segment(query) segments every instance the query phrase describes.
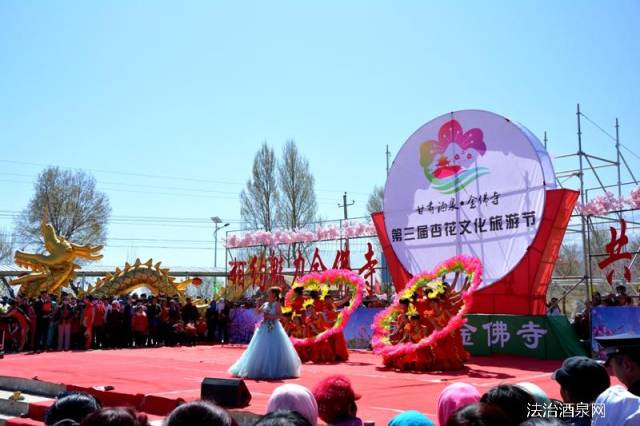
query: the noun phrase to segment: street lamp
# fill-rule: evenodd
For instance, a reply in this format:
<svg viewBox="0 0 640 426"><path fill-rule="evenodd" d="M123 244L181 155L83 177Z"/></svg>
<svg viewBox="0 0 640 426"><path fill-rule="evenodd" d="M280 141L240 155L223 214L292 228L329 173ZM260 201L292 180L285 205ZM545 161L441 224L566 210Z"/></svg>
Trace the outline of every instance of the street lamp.
<svg viewBox="0 0 640 426"><path fill-rule="evenodd" d="M214 233L214 268L218 267L217 266L217 243L218 241L217 234L219 230L224 228L230 225L229 223L225 223L224 225L220 226L220 224L224 222L217 216L213 216L215 217L211 217L211 219L215 226Z"/></svg>

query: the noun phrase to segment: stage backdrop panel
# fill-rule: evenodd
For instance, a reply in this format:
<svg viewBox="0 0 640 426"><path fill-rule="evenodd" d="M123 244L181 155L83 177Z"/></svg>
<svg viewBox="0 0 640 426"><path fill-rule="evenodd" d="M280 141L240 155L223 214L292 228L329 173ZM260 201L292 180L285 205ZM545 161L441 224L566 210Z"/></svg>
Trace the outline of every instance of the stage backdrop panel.
<svg viewBox="0 0 640 426"><path fill-rule="evenodd" d="M488 356L494 354L511 354L544 359L563 359L570 356L586 354L570 324L565 316L480 315L467 315L468 322L461 329L464 346L467 351L476 356ZM376 314L385 308L368 308L360 307L351 317L343 332L350 349L369 349L372 335L371 325ZM229 334L232 343L248 343L261 317L252 309L232 309ZM640 315L640 308L636 308L636 323ZM640 322L638 326L640 333Z"/></svg>
<svg viewBox="0 0 640 426"><path fill-rule="evenodd" d="M488 315L476 314L467 316L468 321L461 329L465 349L473 355L511 354L544 359L563 359L570 356L581 355L587 355L573 329L565 316L531 316L509 315Z"/></svg>
<svg viewBox="0 0 640 426"><path fill-rule="evenodd" d="M596 337L603 336L626 333L635 334L640 334L640 307L636 306L622 306L618 307L597 307L592 310L591 318L592 336ZM593 338L592 343L592 349L601 359L605 360L605 354L600 345Z"/></svg>
<svg viewBox="0 0 640 426"><path fill-rule="evenodd" d="M385 308L367 308L359 307L351 316L348 323L343 331L345 338L350 349L370 349L370 343L372 335L371 325L376 314ZM231 310L230 316L231 320L229 334L231 343L248 343L250 340L257 325L261 319L261 315L257 314L254 309L249 309L237 308Z"/></svg>

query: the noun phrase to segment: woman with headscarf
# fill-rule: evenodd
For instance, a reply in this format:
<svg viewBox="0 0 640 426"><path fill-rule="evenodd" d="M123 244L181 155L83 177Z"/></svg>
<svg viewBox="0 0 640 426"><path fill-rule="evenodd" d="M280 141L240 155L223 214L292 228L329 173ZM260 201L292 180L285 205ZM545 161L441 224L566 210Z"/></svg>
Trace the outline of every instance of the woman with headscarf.
<svg viewBox="0 0 640 426"><path fill-rule="evenodd" d="M435 425L433 421L423 414L417 411L413 410L409 410L401 413L392 418L388 424L388 426L433 426Z"/></svg>
<svg viewBox="0 0 640 426"><path fill-rule="evenodd" d="M445 425L453 413L464 406L479 402L482 395L476 387L470 384L458 382L449 385L443 389L438 398L437 406L438 422L441 425Z"/></svg>
<svg viewBox="0 0 640 426"><path fill-rule="evenodd" d="M296 384L284 384L275 389L268 400L267 407L267 414L281 410L288 410L297 412L310 422L312 426L317 426L318 408L316 400L312 392L303 386Z"/></svg>

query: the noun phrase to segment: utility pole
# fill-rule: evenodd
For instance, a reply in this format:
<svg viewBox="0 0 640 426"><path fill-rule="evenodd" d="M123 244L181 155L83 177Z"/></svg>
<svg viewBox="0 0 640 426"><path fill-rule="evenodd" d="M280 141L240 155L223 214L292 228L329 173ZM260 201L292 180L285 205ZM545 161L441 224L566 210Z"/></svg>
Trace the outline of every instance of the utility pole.
<svg viewBox="0 0 640 426"><path fill-rule="evenodd" d="M547 133L548 132L544 131L544 146L545 150L547 149L547 145L548 141L547 137Z"/></svg>
<svg viewBox="0 0 640 426"><path fill-rule="evenodd" d="M338 207L342 207L344 210L343 209L344 215L344 220L347 220L348 218L348 207L354 205L355 203L356 202L352 200L350 203L347 203L347 193L346 191L343 195L343 204L338 204Z"/></svg>
<svg viewBox="0 0 640 426"><path fill-rule="evenodd" d="M339 207L343 208L344 221L346 222L348 219L348 206L354 205L355 203L356 202L352 200L350 203L347 203L347 193L346 191L343 195L343 204L338 204L338 208ZM348 247L348 238L347 239L346 237L344 246L346 250ZM341 222L341 229L342 227L342 220Z"/></svg>

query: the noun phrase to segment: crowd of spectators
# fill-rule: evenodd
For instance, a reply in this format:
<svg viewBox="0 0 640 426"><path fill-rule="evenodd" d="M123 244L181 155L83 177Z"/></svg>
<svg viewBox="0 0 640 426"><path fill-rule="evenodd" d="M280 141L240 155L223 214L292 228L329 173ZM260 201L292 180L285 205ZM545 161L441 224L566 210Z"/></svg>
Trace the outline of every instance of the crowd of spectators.
<svg viewBox="0 0 640 426"><path fill-rule="evenodd" d="M233 302L220 299L209 302L205 300L206 307L197 308L189 297L184 304L176 297L138 295L94 297L90 295L80 298L64 293L59 297L43 292L36 299L18 296L14 299L5 298L0 304L10 311L15 310L19 315L9 315L0 311L0 327L5 326L6 342L5 352L27 350L37 352L58 350L119 348L190 345L200 342L224 343L229 341L230 311L232 307L253 308L261 298L261 293ZM376 297L369 297L366 304L373 306L384 305L385 301ZM24 318L24 323L20 323L20 318Z"/></svg>
<svg viewBox="0 0 640 426"><path fill-rule="evenodd" d="M28 350L36 352L56 350L113 348L188 345L192 345L202 340L215 343L228 341L228 329L231 304L223 299L210 302L205 309L198 309L188 297L185 303L180 303L179 299L162 296L133 295L120 297L94 297L90 295L80 299L64 293L59 297L42 292L38 298L32 299L21 297L4 301L8 307L4 317L6 340L15 347L4 350ZM20 315L10 315L14 309ZM21 325L20 318L26 321Z"/></svg>
<svg viewBox="0 0 640 426"><path fill-rule="evenodd" d="M437 419L432 419L419 411L411 410L399 413L388 422L390 426L510 426L563 425L570 426L597 425L639 425L640 419L640 349L612 354L607 362L616 376L627 387L612 386L609 375L602 363L586 357L577 356L566 359L552 377L557 383L562 400L551 400L538 385L528 382L498 385L482 393L473 385L461 382L452 383L443 389L437 400ZM261 416L244 412L230 412L209 401L192 401L179 406L164 419L164 426L242 426L246 425L267 426L316 426L323 423L332 426L364 426L371 423L358 417L358 402L362 396L355 391L349 379L341 374L322 378L312 389L292 383L279 386L270 394L265 414ZM47 413L45 425L136 426L145 426L150 423L145 416L128 408L102 407L94 397L86 394L68 393L59 396ZM571 410L571 415L566 408L583 406L581 410Z"/></svg>
<svg viewBox="0 0 640 426"><path fill-rule="evenodd" d="M638 298L638 304L640 304L640 299L636 296L629 296L626 285L617 285L614 291L610 292L604 296L600 292L596 291L593 293L591 299L579 304L578 308L572 320L573 327L579 337L583 340L590 340L591 334L591 312L594 307L611 307L634 306L634 298ZM560 300L553 296L547 303L547 315L563 315L563 311L560 306Z"/></svg>

